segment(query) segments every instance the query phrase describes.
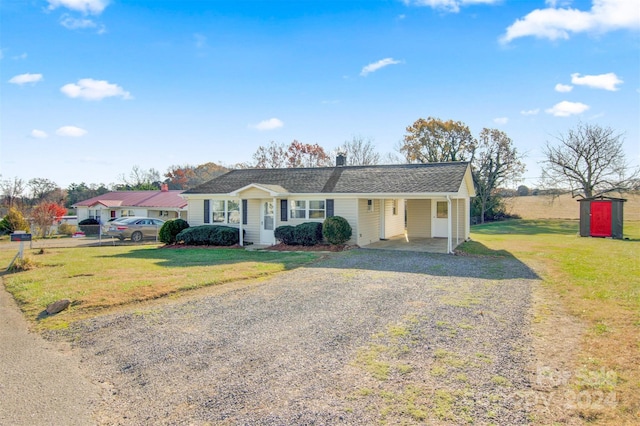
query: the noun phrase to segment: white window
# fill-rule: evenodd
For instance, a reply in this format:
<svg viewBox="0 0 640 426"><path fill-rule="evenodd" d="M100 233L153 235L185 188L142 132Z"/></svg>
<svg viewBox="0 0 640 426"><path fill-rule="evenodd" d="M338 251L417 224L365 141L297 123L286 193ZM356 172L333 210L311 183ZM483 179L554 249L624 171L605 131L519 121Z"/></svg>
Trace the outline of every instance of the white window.
<svg viewBox="0 0 640 426"><path fill-rule="evenodd" d="M292 200L290 206L290 219L325 219L326 215L326 205L325 200Z"/></svg>
<svg viewBox="0 0 640 426"><path fill-rule="evenodd" d="M448 206L447 202L443 201L438 201L437 204L437 218L448 218Z"/></svg>
<svg viewBox="0 0 640 426"><path fill-rule="evenodd" d="M240 224L240 202L232 200L227 200L227 211L226 209L227 217L227 223L232 224Z"/></svg>
<svg viewBox="0 0 640 426"><path fill-rule="evenodd" d="M131 217L135 216L135 212L132 210L122 210L122 217Z"/></svg>
<svg viewBox="0 0 640 426"><path fill-rule="evenodd" d="M212 200L211 207L212 223L225 223L225 200Z"/></svg>
<svg viewBox="0 0 640 426"><path fill-rule="evenodd" d="M230 200L212 200L210 204L211 208L211 223L220 223L235 224L239 223L240 217L240 207L238 201Z"/></svg>
<svg viewBox="0 0 640 426"><path fill-rule="evenodd" d="M306 219L306 200L294 200L291 202L290 217L292 219Z"/></svg>
<svg viewBox="0 0 640 426"><path fill-rule="evenodd" d="M308 204L309 204L309 213L308 215L309 219L324 219L326 210L325 207L325 200L310 200Z"/></svg>

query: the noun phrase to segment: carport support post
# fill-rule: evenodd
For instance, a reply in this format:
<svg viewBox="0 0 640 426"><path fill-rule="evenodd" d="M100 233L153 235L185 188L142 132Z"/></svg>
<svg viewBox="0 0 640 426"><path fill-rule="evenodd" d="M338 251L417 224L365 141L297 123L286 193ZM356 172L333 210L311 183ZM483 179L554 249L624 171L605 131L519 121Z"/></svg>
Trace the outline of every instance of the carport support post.
<svg viewBox="0 0 640 426"><path fill-rule="evenodd" d="M447 253L450 254L453 252L452 247L452 225L451 218L452 214L451 203L451 199L449 195L448 194L446 198L447 200L447 213L448 211L447 218L448 218L447 223L448 228L447 237Z"/></svg>
<svg viewBox="0 0 640 426"><path fill-rule="evenodd" d="M239 208L240 212L239 231L239 245L242 247L244 245L243 236L243 219L244 215L243 208L243 203L241 199L239 204L240 210Z"/></svg>

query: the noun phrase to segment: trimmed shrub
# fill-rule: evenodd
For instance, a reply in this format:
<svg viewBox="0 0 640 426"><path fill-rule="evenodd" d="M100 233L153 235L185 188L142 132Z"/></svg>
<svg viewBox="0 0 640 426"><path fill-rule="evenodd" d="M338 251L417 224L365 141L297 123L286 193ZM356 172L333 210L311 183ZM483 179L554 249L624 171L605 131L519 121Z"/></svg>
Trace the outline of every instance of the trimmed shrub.
<svg viewBox="0 0 640 426"><path fill-rule="evenodd" d="M58 231L57 229L58 234L71 236L75 233L77 229L76 226L72 225L68 223L63 223L59 225L58 226Z"/></svg>
<svg viewBox="0 0 640 426"><path fill-rule="evenodd" d="M86 235L98 235L100 231L100 225L98 221L94 219L85 219L81 221L78 224L81 231Z"/></svg>
<svg viewBox="0 0 640 426"><path fill-rule="evenodd" d="M323 236L331 245L338 245L346 243L352 237L352 228L345 218L337 216L326 218L323 225Z"/></svg>
<svg viewBox="0 0 640 426"><path fill-rule="evenodd" d="M159 240L166 244L172 244L176 242L176 236L183 230L189 228L189 224L185 220L181 219L175 219L173 220L169 220L164 223L160 229L159 234Z"/></svg>
<svg viewBox="0 0 640 426"><path fill-rule="evenodd" d="M186 245L203 245L226 246L231 246L239 243L239 229L227 226L209 225L202 225L200 226L190 227L183 230L176 235L176 242L185 244Z"/></svg>
<svg viewBox="0 0 640 426"><path fill-rule="evenodd" d="M312 246L317 244L322 241L322 223L316 222L307 222L296 226L294 232L295 241L300 245L307 246Z"/></svg>
<svg viewBox="0 0 640 426"><path fill-rule="evenodd" d="M280 241L284 244L289 245L297 245L297 242L295 238L295 226L286 225L284 226L280 226L275 229L274 234L275 238Z"/></svg>

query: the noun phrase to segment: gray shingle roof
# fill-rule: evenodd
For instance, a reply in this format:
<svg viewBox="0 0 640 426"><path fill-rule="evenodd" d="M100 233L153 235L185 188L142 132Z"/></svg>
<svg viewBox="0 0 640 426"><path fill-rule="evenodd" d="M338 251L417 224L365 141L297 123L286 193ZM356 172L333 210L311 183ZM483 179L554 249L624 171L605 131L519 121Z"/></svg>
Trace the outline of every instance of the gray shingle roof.
<svg viewBox="0 0 640 426"><path fill-rule="evenodd" d="M279 185L291 193L297 194L312 193L411 193L458 192L468 165L467 161L445 163L412 164L367 166L352 166L321 168L254 169L245 169L233 170L185 192L182 194L226 194L252 184Z"/></svg>

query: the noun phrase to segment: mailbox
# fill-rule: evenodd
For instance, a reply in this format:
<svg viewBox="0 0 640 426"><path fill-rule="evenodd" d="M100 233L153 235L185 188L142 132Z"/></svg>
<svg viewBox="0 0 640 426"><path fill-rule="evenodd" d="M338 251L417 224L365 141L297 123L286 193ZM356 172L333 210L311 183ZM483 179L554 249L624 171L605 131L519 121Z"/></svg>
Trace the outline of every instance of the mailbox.
<svg viewBox="0 0 640 426"><path fill-rule="evenodd" d="M31 241L32 239L32 234L28 233L13 233L10 235L10 239L12 242L17 241L17 242L24 241Z"/></svg>

